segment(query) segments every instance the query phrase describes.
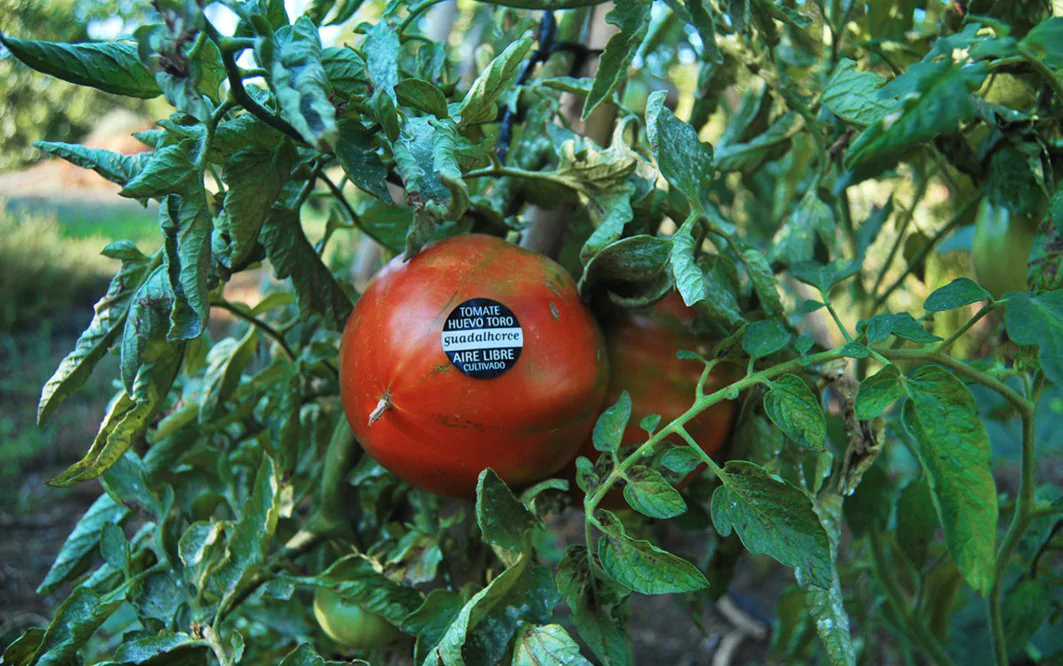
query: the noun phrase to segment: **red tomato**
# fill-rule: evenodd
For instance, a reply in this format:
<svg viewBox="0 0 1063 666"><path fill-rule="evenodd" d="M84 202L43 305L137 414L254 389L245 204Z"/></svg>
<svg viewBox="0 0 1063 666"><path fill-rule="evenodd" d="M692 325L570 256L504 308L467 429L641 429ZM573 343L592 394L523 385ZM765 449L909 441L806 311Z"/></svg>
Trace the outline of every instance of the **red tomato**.
<svg viewBox="0 0 1063 666"><path fill-rule="evenodd" d="M694 402L695 390L704 366L700 362L678 359L675 353L681 350L697 351L704 346L688 327L695 317L693 311L686 307L679 295L673 292L650 310L629 314L606 331L606 340L612 375L604 405L612 405L626 389L632 401L632 413L622 439L622 447L646 441L648 435L639 425L644 417L651 414L660 414L662 427L684 413ZM704 451L712 455L718 454L729 436L736 409L734 401L722 401L705 410L686 424L686 430ZM708 378L704 388L708 394L730 382L728 371L718 367ZM588 437L578 453L594 462L600 454ZM609 505L623 504L618 494L610 494ZM681 488L694 478L695 470L678 484ZM668 442L683 445L682 439L674 436Z"/></svg>
<svg viewBox="0 0 1063 666"><path fill-rule="evenodd" d="M479 473L489 466L510 485L523 486L547 477L569 463L593 427L609 377L602 333L577 294L572 277L556 262L488 235L462 235L431 245L407 262L397 257L376 276L357 303L346 326L340 348L340 390L346 414L359 441L378 462L409 483L438 494L460 497L474 496Z"/></svg>

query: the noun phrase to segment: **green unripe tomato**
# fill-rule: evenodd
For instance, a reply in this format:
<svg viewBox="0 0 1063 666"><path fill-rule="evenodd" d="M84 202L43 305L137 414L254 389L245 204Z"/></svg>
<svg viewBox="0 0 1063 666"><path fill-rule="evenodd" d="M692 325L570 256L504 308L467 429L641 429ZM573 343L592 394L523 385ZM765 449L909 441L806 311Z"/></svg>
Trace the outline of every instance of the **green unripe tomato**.
<svg viewBox="0 0 1063 666"><path fill-rule="evenodd" d="M356 604L348 602L337 594L322 588L317 588L314 598L314 614L323 631L340 646L354 650L361 650L382 647L396 640L400 634L396 628L382 616L367 610Z"/></svg>
<svg viewBox="0 0 1063 666"><path fill-rule="evenodd" d="M986 197L981 203L977 215L972 254L977 281L997 298L1008 292L1027 291L1027 264L1037 232L1037 223L1031 216L1014 213L1005 206L993 203Z"/></svg>

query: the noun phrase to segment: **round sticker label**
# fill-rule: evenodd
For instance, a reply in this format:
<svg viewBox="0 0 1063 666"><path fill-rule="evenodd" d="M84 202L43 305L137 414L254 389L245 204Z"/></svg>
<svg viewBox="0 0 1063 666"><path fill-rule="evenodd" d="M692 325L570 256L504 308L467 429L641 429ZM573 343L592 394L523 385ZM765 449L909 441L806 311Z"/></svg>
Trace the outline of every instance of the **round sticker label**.
<svg viewBox="0 0 1063 666"><path fill-rule="evenodd" d="M514 313L502 303L487 298L475 298L463 302L452 310L445 321L441 336L442 348L453 365L464 374L472 378L487 379L497 377L509 370L518 360L524 344L523 331Z"/></svg>

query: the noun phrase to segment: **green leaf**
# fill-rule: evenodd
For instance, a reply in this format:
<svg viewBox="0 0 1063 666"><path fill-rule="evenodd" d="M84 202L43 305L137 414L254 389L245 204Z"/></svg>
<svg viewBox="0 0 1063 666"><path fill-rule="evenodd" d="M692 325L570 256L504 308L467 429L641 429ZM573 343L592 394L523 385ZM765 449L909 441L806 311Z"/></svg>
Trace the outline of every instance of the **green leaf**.
<svg viewBox="0 0 1063 666"><path fill-rule="evenodd" d="M252 360L257 346L256 334L258 329L251 325L241 339L226 338L216 344L207 355L208 366L203 378L203 384L199 406L198 419L200 424L207 424L219 413L224 402L229 399L239 382L243 371Z"/></svg>
<svg viewBox="0 0 1063 666"><path fill-rule="evenodd" d="M24 632L23 634L6 646L2 653L2 663L14 666L30 666L33 662L34 655L45 633L44 629L33 627Z"/></svg>
<svg viewBox="0 0 1063 666"><path fill-rule="evenodd" d="M600 103L608 98L628 76L628 68L632 61L649 28L651 3L640 0L617 0L612 10L606 16L606 22L618 27L618 31L611 36L600 58L590 95L586 99L581 119L586 120Z"/></svg>
<svg viewBox="0 0 1063 666"><path fill-rule="evenodd" d="M400 624L423 603L421 594L413 588L400 585L384 574L379 565L362 555L352 554L338 559L317 576L300 577L284 575L283 580L299 586L312 586L328 589L347 601L379 614L395 624Z"/></svg>
<svg viewBox="0 0 1063 666"><path fill-rule="evenodd" d="M422 666L459 666L465 664L495 664L502 658L510 641L516 633L520 622L540 624L547 622L558 599L548 569L539 565L530 564L527 558L522 558L491 581L489 585L471 597L448 628L441 641L430 652Z"/></svg>
<svg viewBox="0 0 1063 666"><path fill-rule="evenodd" d="M172 193L194 191L197 187L195 181L198 171L194 163L193 153L197 150L194 140L185 140L176 144L168 145L154 152L134 177L127 181L119 194L126 197L141 199L151 197L159 198Z"/></svg>
<svg viewBox="0 0 1063 666"><path fill-rule="evenodd" d="M96 478L117 462L132 445L142 437L151 421L161 408L180 367L184 353L183 345L169 345L159 340L150 340L151 332L158 324L161 314L145 315L142 311L153 307L150 284L159 282L157 272L138 290L126 322L123 343L123 358L130 336L137 342L134 346L136 359L134 374L123 391L112 402L89 451L77 462L49 481L49 485L64 487ZM135 338L142 331L145 338Z"/></svg>
<svg viewBox="0 0 1063 666"><path fill-rule="evenodd" d="M764 398L764 409L769 418L792 440L800 446L813 451L826 451L826 424L819 398L798 375L788 374L771 381L769 391Z"/></svg>
<svg viewBox="0 0 1063 666"><path fill-rule="evenodd" d="M696 210L703 210L707 203L707 192L712 184L714 172L713 150L709 144L701 143L694 128L677 118L665 105L666 91L661 90L651 94L646 105L647 134L661 173L672 187L686 196Z"/></svg>
<svg viewBox="0 0 1063 666"><path fill-rule="evenodd" d="M638 165L638 160L622 138L622 131L627 123L619 123L614 134L614 140L608 149L602 149L588 139L573 139L561 144L557 176L569 182L576 192L581 203L586 206L596 226L594 231L580 250L580 258L585 264L606 246L621 238L625 225L633 219L632 198L637 190L632 177Z"/></svg>
<svg viewBox="0 0 1063 666"><path fill-rule="evenodd" d="M38 71L78 85L93 87L108 93L146 99L158 96L161 92L152 74L140 61L135 44L127 42L111 42L74 44L20 39L0 34L0 40L18 60Z"/></svg>
<svg viewBox="0 0 1063 666"><path fill-rule="evenodd" d="M626 666L633 663L627 630L629 618L629 610L626 602L629 593L610 581L592 575L588 562L587 549L582 546L569 546L558 565L555 578L557 587L570 609L580 636L604 666Z"/></svg>
<svg viewBox="0 0 1063 666"><path fill-rule="evenodd" d="M734 529L750 552L769 555L784 565L801 568L811 585L825 589L831 588L832 561L828 538L807 495L797 487L770 474L760 466L744 461L730 461L718 474L721 484L713 494L711 506L713 523L722 536L728 536Z"/></svg>
<svg viewBox="0 0 1063 666"><path fill-rule="evenodd" d="M726 142L722 141L716 147L716 168L723 172L739 171L752 172L768 159L784 151L796 132L800 117L794 112L788 112L774 121L770 127L749 141Z"/></svg>
<svg viewBox="0 0 1063 666"><path fill-rule="evenodd" d="M842 496L832 492L821 495L815 508L817 515L830 543L832 557L829 564L830 572L830 585L824 590L808 577L804 568L799 567L794 571L797 582L805 590L808 612L815 622L817 632L833 666L856 666L856 651L850 630L850 620L844 604L845 598L835 560L841 530Z"/></svg>
<svg viewBox="0 0 1063 666"><path fill-rule="evenodd" d="M533 39L525 37L512 43L487 66L470 87L463 100L458 106L455 114L461 126L465 126L495 121L498 115L497 103L501 97L511 86L518 74L523 60L532 46Z"/></svg>
<svg viewBox="0 0 1063 666"><path fill-rule="evenodd" d="M38 424L43 424L64 399L85 383L95 366L115 343L122 330L133 295L146 278L150 261L128 240L110 244L102 253L108 257L121 260L122 264L112 281L107 292L96 304L93 320L78 339L73 350L60 363L56 370L43 387L37 414Z"/></svg>
<svg viewBox="0 0 1063 666"><path fill-rule="evenodd" d="M680 476L685 476L703 463L702 457L691 446L680 446L668 450L661 459L662 466Z"/></svg>
<svg viewBox="0 0 1063 666"><path fill-rule="evenodd" d="M1047 378L1057 385L1063 386L1063 289L1041 294L1014 293L1009 296L1005 322L1008 334L1018 345L1035 345L1039 347L1042 367Z"/></svg>
<svg viewBox="0 0 1063 666"><path fill-rule="evenodd" d="M1052 199L1048 219L1041 224L1034 242L1028 264L1027 280L1031 291L1053 291L1063 288L1063 186L1060 186Z"/></svg>
<svg viewBox="0 0 1063 666"><path fill-rule="evenodd" d="M519 631L513 651L512 666L592 666L581 654L579 646L558 623L544 626L526 625Z"/></svg>
<svg viewBox="0 0 1063 666"><path fill-rule="evenodd" d="M649 468L637 466L627 472L628 481L623 492L625 499L632 508L641 513L652 518L667 519L683 514L687 509L686 504L679 492L658 472Z"/></svg>
<svg viewBox="0 0 1063 666"><path fill-rule="evenodd" d="M872 72L861 72L857 70L857 62L843 57L838 63L821 97L821 103L830 111L847 122L866 127L880 120L893 106L892 101L878 94L885 79Z"/></svg>
<svg viewBox="0 0 1063 666"><path fill-rule="evenodd" d="M223 168L223 179L228 187L223 206L226 214L219 229L229 240L227 263L230 268L242 265L251 253L258 239L260 231L273 203L280 195L292 169L296 165L297 153L289 140L283 139L270 149L251 145L244 147L226 156Z"/></svg>
<svg viewBox="0 0 1063 666"><path fill-rule="evenodd" d="M868 344L874 345L885 340L891 335L914 342L926 344L941 341L940 337L930 333L908 313L883 313L874 316L866 322L861 322L857 330L866 330Z"/></svg>
<svg viewBox="0 0 1063 666"><path fill-rule="evenodd" d="M975 107L971 91L980 86L988 71L984 62L962 65L946 60L915 63L904 73L880 89L879 94L884 97L900 97L889 110L860 134L852 143L846 156L845 165L850 169L876 160L893 161L906 151L937 136L954 131L963 123L974 118Z"/></svg>
<svg viewBox="0 0 1063 666"><path fill-rule="evenodd" d="M326 71L322 63L322 47L317 27L308 17L302 16L292 25L288 39L281 44L271 38L257 38L255 52L259 61L270 73L269 81L284 117L310 145L323 149L333 144L338 134L335 116L335 109L329 98L331 87Z"/></svg>
<svg viewBox="0 0 1063 666"><path fill-rule="evenodd" d="M688 307L693 306L706 299L706 290L704 274L697 262L698 245L691 232L697 223L697 219L691 216L676 232L672 238L671 263L676 287Z"/></svg>
<svg viewBox="0 0 1063 666"><path fill-rule="evenodd" d="M656 299L670 292L673 284L669 263L672 246L670 240L644 234L640 234L613 242L604 248L586 264L578 286L582 295L589 295L594 288L605 288L611 294L623 294L622 298L642 297Z"/></svg>
<svg viewBox="0 0 1063 666"><path fill-rule="evenodd" d="M155 634L142 635L131 638L125 638L114 652L114 661L98 662L98 666L127 666L143 664L153 666L174 663L200 664L205 662L211 652L211 645L208 641L194 638L188 634L165 630Z"/></svg>
<svg viewBox="0 0 1063 666"><path fill-rule="evenodd" d="M110 592L100 595L85 583L78 586L55 611L52 619L42 638L33 658L35 664L53 666L68 663L75 658L80 649L111 614L115 612L124 602L136 580L131 579Z"/></svg>
<svg viewBox="0 0 1063 666"><path fill-rule="evenodd" d="M465 599L457 593L440 588L431 591L419 607L403 619L399 626L403 632L417 636L414 652L414 662L423 665L428 652L437 645L445 634L449 626L463 608Z"/></svg>
<svg viewBox="0 0 1063 666"><path fill-rule="evenodd" d="M816 288L823 294L827 294L833 286L859 273L863 262L856 260L842 260L834 260L825 266L814 261L804 261L791 266L790 275L798 280Z"/></svg>
<svg viewBox="0 0 1063 666"><path fill-rule="evenodd" d="M44 579L37 588L37 593L43 596L49 594L64 582L75 576L88 565L88 561L100 541L100 536L105 526L121 524L129 515L130 510L116 503L107 493L98 497L79 520L62 545Z"/></svg>
<svg viewBox="0 0 1063 666"><path fill-rule="evenodd" d="M280 482L272 458L264 456L256 474L250 496L240 508L241 512L229 536L224 558L211 575L209 583L222 596L222 605L227 605L263 566L274 533L276 529L281 507L281 491Z"/></svg>
<svg viewBox="0 0 1063 666"><path fill-rule="evenodd" d="M531 514L505 483L489 468L482 471L478 480L476 496L476 510L477 522L485 542L517 551L528 550L530 533L541 525L537 518Z"/></svg>
<svg viewBox="0 0 1063 666"><path fill-rule="evenodd" d="M127 155L107 150L60 142L36 141L33 145L52 156L58 157L83 168L91 169L109 181L123 186L138 174L145 164L152 159L152 154L147 152Z"/></svg>
<svg viewBox="0 0 1063 666"><path fill-rule="evenodd" d="M835 225L832 209L817 196L814 187L810 187L788 220L777 232L772 242L770 257L787 265L792 265L813 259L817 235L830 248L833 244L833 238Z"/></svg>
<svg viewBox="0 0 1063 666"><path fill-rule="evenodd" d="M1045 20L1034 27L1020 42L1021 46L1031 51L1037 58L1045 63L1050 68L1057 70L1063 69L1063 17L1057 16Z"/></svg>
<svg viewBox="0 0 1063 666"><path fill-rule="evenodd" d="M793 335L776 320L761 320L752 323L746 329L742 337L742 348L751 358L760 358L768 356L784 349L790 342Z"/></svg>
<svg viewBox="0 0 1063 666"><path fill-rule="evenodd" d="M368 96L370 84L366 63L355 49L348 47L331 47L322 49L321 62L333 91L343 97L360 99Z"/></svg>
<svg viewBox="0 0 1063 666"><path fill-rule="evenodd" d="M904 383L909 399L903 412L904 429L915 443L915 449L929 482L935 508L944 531L949 551L967 582L982 594L987 594L994 578L996 528L998 515L997 492L990 466L990 445L974 399L963 382L946 369L936 366L924 366L915 370Z"/></svg>
<svg viewBox="0 0 1063 666"><path fill-rule="evenodd" d="M299 213L288 208L274 207L264 225L261 236L261 240L278 279L291 278L301 318L305 320L316 314L321 315L329 327L338 331L342 329L352 308L351 301L341 286L309 242L299 223Z"/></svg>
<svg viewBox="0 0 1063 666"><path fill-rule="evenodd" d="M632 409L631 399L627 391L623 391L615 403L601 413L593 429L592 439L595 449L604 452L615 452L619 449L625 429L630 418Z"/></svg>
<svg viewBox="0 0 1063 666"><path fill-rule="evenodd" d="M211 268L212 218L206 203L206 193L198 182L187 194L170 194L160 205L160 224L164 238L164 268L173 298L169 329L166 335L168 340L189 340L197 338L204 331L209 314L208 280Z"/></svg>
<svg viewBox="0 0 1063 666"><path fill-rule="evenodd" d="M1002 609L1002 616L1004 620L1004 628L1007 644L1012 652L1021 652L1037 631L1049 618L1052 612L1052 595L1050 587L1043 582L1034 579L1022 578L1005 594Z"/></svg>
<svg viewBox="0 0 1063 666"><path fill-rule="evenodd" d="M326 660L317 652L311 643L302 643L290 652L279 662L278 666L339 666L353 662L345 660L343 661ZM352 663L369 663L356 660Z"/></svg>
<svg viewBox="0 0 1063 666"><path fill-rule="evenodd" d="M411 78L400 81L395 88L398 103L430 114L440 119L449 117L446 97L438 87L424 80Z"/></svg>
<svg viewBox="0 0 1063 666"><path fill-rule="evenodd" d="M928 556L931 542L939 524L927 476L925 474L907 484L898 496L896 507L896 536L898 546L916 568L922 568Z"/></svg>
<svg viewBox="0 0 1063 666"><path fill-rule="evenodd" d="M117 570L122 571L128 570L130 558L130 546L123 529L118 524L110 523L104 525L100 535L100 552L105 562Z"/></svg>
<svg viewBox="0 0 1063 666"><path fill-rule="evenodd" d="M707 588L708 582L700 570L689 562L677 556L660 549L649 541L634 538L628 535L619 519L612 512L600 511L599 523L603 534L598 545L598 554L605 572L612 580L640 594L663 594L689 592Z"/></svg>
<svg viewBox="0 0 1063 666"><path fill-rule="evenodd" d="M387 170L372 142L372 136L363 130L357 122L341 121L339 127L340 135L335 147L335 152L345 173L356 186L386 203L390 204L392 200L386 182Z"/></svg>
<svg viewBox="0 0 1063 666"><path fill-rule="evenodd" d="M972 280L962 277L954 280L947 285L936 290L929 295L924 303L925 310L929 312L940 312L954 309L991 298L989 293Z"/></svg>
<svg viewBox="0 0 1063 666"><path fill-rule="evenodd" d="M735 236L727 240L738 253L738 257L745 267L749 278L764 310L769 316L778 316L784 313L778 283L767 258L763 252Z"/></svg>
<svg viewBox="0 0 1063 666"><path fill-rule="evenodd" d="M856 248L855 255L864 256L869 248L876 240L882 228L893 212L893 199L891 195L884 206L874 208L858 229L856 235Z"/></svg>
<svg viewBox="0 0 1063 666"><path fill-rule="evenodd" d="M410 118L401 131L399 140L393 147L397 169L406 187L407 199L415 209L424 209L437 220L458 220L468 207L468 193L457 158L457 127L452 120L437 120L424 117Z"/></svg>
<svg viewBox="0 0 1063 666"><path fill-rule="evenodd" d="M868 377L861 382L855 402L855 412L857 417L862 420L874 419L880 416L895 402L905 396L904 380L898 368L892 364L884 367L876 373Z"/></svg>
<svg viewBox="0 0 1063 666"><path fill-rule="evenodd" d="M363 52L369 76L375 89L381 91L396 102L395 88L399 81L399 74L398 63L401 58L401 44L397 33L389 21L380 19L369 31L363 44Z"/></svg>

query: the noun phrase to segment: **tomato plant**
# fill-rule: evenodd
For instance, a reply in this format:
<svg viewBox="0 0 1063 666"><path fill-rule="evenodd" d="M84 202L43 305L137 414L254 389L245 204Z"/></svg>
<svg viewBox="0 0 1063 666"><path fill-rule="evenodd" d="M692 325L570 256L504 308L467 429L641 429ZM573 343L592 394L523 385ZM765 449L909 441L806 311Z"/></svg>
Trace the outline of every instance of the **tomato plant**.
<svg viewBox="0 0 1063 666"><path fill-rule="evenodd" d="M47 42L32 34L2 35L3 61L106 93L170 105L154 128L135 135L150 151L131 155L50 140L36 143L41 152L93 170L157 214L163 241L156 249L119 241L102 249L117 271L84 332L44 386L36 414L42 425L109 355L118 362L113 398L83 456L48 482L94 496L38 587L52 614L16 613L3 645L3 664L322 663L335 647L316 630L314 595L333 594L404 636L362 654L380 663L433 665L678 663L714 644L721 662L740 644L749 663L1053 664L1063 658L1059 452L1063 377L1063 21L1058 3L718 0L418 0L201 0L146 3L131 37L87 43ZM1001 210L1031 221L987 243ZM581 501L561 470L590 436L590 448L574 462ZM617 322L610 372L598 327ZM618 487L629 510L611 511ZM732 429L726 457L714 447Z"/></svg>
<svg viewBox="0 0 1063 666"><path fill-rule="evenodd" d="M590 433L605 392L608 366L600 330L578 295L574 280L555 262L491 236L468 234L438 242L407 261L398 257L380 271L358 301L347 324L340 349L340 391L351 426L362 445L382 465L410 484L441 494L473 497L481 470L492 467L507 483L523 487L552 475L573 459L579 442Z"/></svg>

